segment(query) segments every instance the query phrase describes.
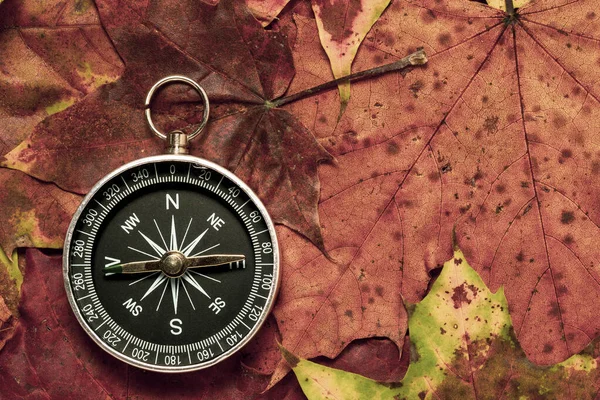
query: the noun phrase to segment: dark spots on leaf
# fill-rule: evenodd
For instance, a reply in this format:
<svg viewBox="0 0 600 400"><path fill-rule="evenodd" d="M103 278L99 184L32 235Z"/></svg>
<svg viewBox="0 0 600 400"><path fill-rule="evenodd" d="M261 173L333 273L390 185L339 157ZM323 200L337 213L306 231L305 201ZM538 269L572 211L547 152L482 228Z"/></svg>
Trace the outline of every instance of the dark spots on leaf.
<svg viewBox="0 0 600 400"><path fill-rule="evenodd" d="M522 214L522 216L526 215L529 212L533 206L533 204L531 203L527 205L524 210Z"/></svg>
<svg viewBox="0 0 600 400"><path fill-rule="evenodd" d="M409 90L412 92L414 97L417 98L418 96L418 92L424 87L424 83L420 80L417 80L417 81L413 83L409 86Z"/></svg>
<svg viewBox="0 0 600 400"><path fill-rule="evenodd" d="M364 147L368 147L370 146L372 142L371 138L365 138L363 141L363 143Z"/></svg>
<svg viewBox="0 0 600 400"><path fill-rule="evenodd" d="M365 284L361 286L361 291L364 293L369 293L370 291L370 286L367 284Z"/></svg>
<svg viewBox="0 0 600 400"><path fill-rule="evenodd" d="M542 352L548 354L551 353L553 350L553 345L546 343L543 348Z"/></svg>
<svg viewBox="0 0 600 400"><path fill-rule="evenodd" d="M373 304L375 301L373 297L371 297L368 299L368 303L370 304Z"/></svg>
<svg viewBox="0 0 600 400"><path fill-rule="evenodd" d="M461 264L463 260L459 258L460 259L456 259L456 257L454 260L454 264L458 266L459 265Z"/></svg>
<svg viewBox="0 0 600 400"><path fill-rule="evenodd" d="M375 287L375 292L378 296L382 297L384 292L384 288L383 287L378 285L378 286Z"/></svg>
<svg viewBox="0 0 600 400"><path fill-rule="evenodd" d="M435 81L433 85L433 89L436 91L439 91L442 87L443 85L441 81Z"/></svg>
<svg viewBox="0 0 600 400"><path fill-rule="evenodd" d="M566 158L571 158L572 156L572 151L569 149L563 149L561 152L561 157Z"/></svg>
<svg viewBox="0 0 600 400"><path fill-rule="evenodd" d="M318 121L322 123L326 123L327 122L327 118L323 115L321 115L320 117L319 115Z"/></svg>
<svg viewBox="0 0 600 400"><path fill-rule="evenodd" d="M563 238L563 240L564 244L569 245L570 245L574 243L574 239L572 235L568 234Z"/></svg>
<svg viewBox="0 0 600 400"><path fill-rule="evenodd" d="M591 11L586 14L586 19L591 20L595 19L596 17L596 16L595 12Z"/></svg>
<svg viewBox="0 0 600 400"><path fill-rule="evenodd" d="M452 171L452 167L450 163L451 162L448 162L439 168L442 173L446 173Z"/></svg>
<svg viewBox="0 0 600 400"><path fill-rule="evenodd" d="M529 182L525 181L521 181L520 184L521 188L529 188L529 184L530 186Z"/></svg>
<svg viewBox="0 0 600 400"><path fill-rule="evenodd" d="M517 261L522 262L524 259L525 258L523 252L521 251L515 256L517 257L515 257Z"/></svg>
<svg viewBox="0 0 600 400"><path fill-rule="evenodd" d="M426 397L427 393L426 391L422 391L418 393L418 396L420 400L424 400Z"/></svg>
<svg viewBox="0 0 600 400"><path fill-rule="evenodd" d="M567 48L571 48L572 46L573 45L569 42L567 42L566 45Z"/></svg>
<svg viewBox="0 0 600 400"><path fill-rule="evenodd" d="M443 33L439 35L437 39L439 44L440 44L443 46L448 46L451 42L451 35L448 33Z"/></svg>
<svg viewBox="0 0 600 400"><path fill-rule="evenodd" d="M488 96L484 95L481 100L484 104L488 102L489 100Z"/></svg>
<svg viewBox="0 0 600 400"><path fill-rule="evenodd" d="M557 295L562 296L566 295L569 291L566 285L561 285L555 290L557 291Z"/></svg>
<svg viewBox="0 0 600 400"><path fill-rule="evenodd" d="M348 309L348 310L345 311L344 315L349 318L353 318L353 311Z"/></svg>
<svg viewBox="0 0 600 400"><path fill-rule="evenodd" d="M447 332L443 327L440 327L440 334L443 335Z"/></svg>
<svg viewBox="0 0 600 400"><path fill-rule="evenodd" d="M403 236L402 232L398 231L395 231L393 235L393 239L396 241L402 241L403 237Z"/></svg>
<svg viewBox="0 0 600 400"><path fill-rule="evenodd" d="M483 127L488 133L492 134L497 132L498 131L498 127L499 117L497 116L487 116L485 120L483 126Z"/></svg>
<svg viewBox="0 0 600 400"><path fill-rule="evenodd" d="M393 142L388 143L386 150L387 154L392 155L397 155L399 152L400 151L399 147L397 143L392 141Z"/></svg>
<svg viewBox="0 0 600 400"><path fill-rule="evenodd" d="M555 128L560 128L566 125L567 121L565 117L561 115L557 114L553 116L552 123Z"/></svg>
<svg viewBox="0 0 600 400"><path fill-rule="evenodd" d="M464 214L471 208L471 204L469 202L468 204L459 208L459 210L460 214Z"/></svg>
<svg viewBox="0 0 600 400"><path fill-rule="evenodd" d="M434 171L428 174L428 180L433 183L437 182L439 179L439 173Z"/></svg>
<svg viewBox="0 0 600 400"><path fill-rule="evenodd" d="M376 65L382 64L384 60L382 56L380 55L376 55L373 57L373 61L375 64Z"/></svg>
<svg viewBox="0 0 600 400"><path fill-rule="evenodd" d="M404 108L406 111L410 113L414 112L415 108L413 103L406 105Z"/></svg>
<svg viewBox="0 0 600 400"><path fill-rule="evenodd" d="M429 24L433 22L437 17L436 13L433 10L429 9L424 13L421 13L423 22L427 24Z"/></svg>
<svg viewBox="0 0 600 400"><path fill-rule="evenodd" d="M496 184L495 191L498 193L503 193L507 190L506 189L505 185L501 184L497 185Z"/></svg>
<svg viewBox="0 0 600 400"><path fill-rule="evenodd" d="M570 211L567 211L563 210L561 215L561 219L560 220L562 224L570 224L574 221L575 217L574 218L574 213Z"/></svg>
<svg viewBox="0 0 600 400"><path fill-rule="evenodd" d="M454 303L454 308L459 309L463 303L470 304L472 300L469 296L469 290L473 299L477 294L477 289L472 285L467 286L466 283L461 284L461 285L454 288L452 297L451 297Z"/></svg>
<svg viewBox="0 0 600 400"><path fill-rule="evenodd" d="M548 315L552 317L557 317L561 315L561 311L558 305L558 303L554 303L550 308L549 312L548 310Z"/></svg>
<svg viewBox="0 0 600 400"><path fill-rule="evenodd" d="M596 175L600 174L600 163L599 161L596 161L592 162L592 170L591 168L592 174Z"/></svg>

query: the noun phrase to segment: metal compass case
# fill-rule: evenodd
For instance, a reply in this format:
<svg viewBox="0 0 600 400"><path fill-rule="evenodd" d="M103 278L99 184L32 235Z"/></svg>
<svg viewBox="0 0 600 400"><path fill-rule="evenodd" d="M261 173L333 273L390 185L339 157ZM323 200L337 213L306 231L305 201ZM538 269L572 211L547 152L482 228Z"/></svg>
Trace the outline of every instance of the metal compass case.
<svg viewBox="0 0 600 400"><path fill-rule="evenodd" d="M186 154L187 141L198 135L208 120L209 107L206 93L194 80L180 76L170 76L156 83L146 98L146 114L151 130L169 143L168 154L139 159L111 172L96 184L80 205L69 227L64 247L63 272L67 296L79 323L99 346L120 360L141 368L163 372L185 372L209 367L228 357L249 341L263 323L273 305L279 282L279 256L274 226L265 208L256 195L234 174L211 162ZM201 96L205 104L202 124L189 136L179 131L165 135L156 129L150 116L150 103L157 89L170 82L189 83Z"/></svg>

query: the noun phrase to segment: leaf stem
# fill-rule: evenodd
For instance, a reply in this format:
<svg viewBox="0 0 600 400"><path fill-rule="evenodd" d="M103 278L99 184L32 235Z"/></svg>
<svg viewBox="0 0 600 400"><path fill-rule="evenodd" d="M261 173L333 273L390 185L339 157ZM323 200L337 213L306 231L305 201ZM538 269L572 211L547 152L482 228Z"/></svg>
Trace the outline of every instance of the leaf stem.
<svg viewBox="0 0 600 400"><path fill-rule="evenodd" d="M319 92L335 88L341 83L349 81L354 81L368 78L384 74L388 72L401 70L411 66L426 64L428 60L424 50L420 49L397 61L377 67L351 74L322 84L285 97L274 100L271 104L275 107L279 107L289 103L297 101L315 94Z"/></svg>
<svg viewBox="0 0 600 400"><path fill-rule="evenodd" d="M508 16L512 19L514 17L515 13L513 2L513 0L505 0L506 12Z"/></svg>

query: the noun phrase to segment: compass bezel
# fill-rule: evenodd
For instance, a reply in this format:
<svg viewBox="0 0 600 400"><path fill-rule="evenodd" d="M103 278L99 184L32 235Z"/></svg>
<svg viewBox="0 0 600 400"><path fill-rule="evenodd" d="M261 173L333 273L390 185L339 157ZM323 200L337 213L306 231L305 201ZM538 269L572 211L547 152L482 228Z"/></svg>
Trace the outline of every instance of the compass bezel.
<svg viewBox="0 0 600 400"><path fill-rule="evenodd" d="M199 370L211 367L228 358L246 345L258 332L271 312L280 287L279 254L279 249L274 225L264 205L258 197L246 184L230 171L210 161L195 156L166 154L147 157L130 162L116 169L98 181L84 198L73 216L66 235L63 250L63 277L68 301L80 325L98 346L116 358L133 366L151 371L170 373L186 372ZM249 198L255 207L261 214L264 222L267 227L273 249L273 287L266 301L264 309L252 329L238 342L230 348L208 361L190 365L178 366L155 365L132 358L108 345L87 323L76 300L72 285L70 273L70 257L74 232L84 210L101 189L111 180L129 170L146 165L163 162L181 162L197 164L217 172L237 185Z"/></svg>

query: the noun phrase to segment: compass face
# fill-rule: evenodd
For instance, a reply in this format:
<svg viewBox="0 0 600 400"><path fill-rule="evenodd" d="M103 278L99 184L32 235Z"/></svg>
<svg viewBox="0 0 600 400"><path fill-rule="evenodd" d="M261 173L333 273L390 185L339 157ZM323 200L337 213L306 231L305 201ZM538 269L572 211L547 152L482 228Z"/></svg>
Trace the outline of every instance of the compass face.
<svg viewBox="0 0 600 400"><path fill-rule="evenodd" d="M250 189L231 173L212 163L194 157L167 155L143 159L124 166L103 179L87 196L73 218L65 244L63 270L67 294L78 320L89 335L103 348L121 360L142 368L166 372L190 371L210 366L225 358L243 346L256 332L272 307L278 285L278 249L273 225L264 207Z"/></svg>

